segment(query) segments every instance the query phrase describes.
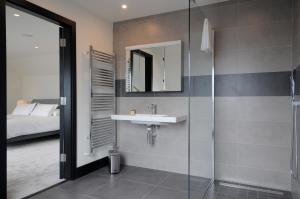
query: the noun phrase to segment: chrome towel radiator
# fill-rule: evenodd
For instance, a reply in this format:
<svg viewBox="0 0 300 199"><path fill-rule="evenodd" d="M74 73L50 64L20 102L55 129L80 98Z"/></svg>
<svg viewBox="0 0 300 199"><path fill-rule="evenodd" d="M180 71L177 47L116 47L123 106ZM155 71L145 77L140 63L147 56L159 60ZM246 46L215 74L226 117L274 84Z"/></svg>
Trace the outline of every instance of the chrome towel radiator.
<svg viewBox="0 0 300 199"><path fill-rule="evenodd" d="M115 122L111 120L111 115L115 113L115 65L114 56L95 50L90 45L90 52L89 50L90 60L90 92L91 96L90 101L90 146L91 154L96 149L101 147L108 146L116 144L115 127Z"/></svg>

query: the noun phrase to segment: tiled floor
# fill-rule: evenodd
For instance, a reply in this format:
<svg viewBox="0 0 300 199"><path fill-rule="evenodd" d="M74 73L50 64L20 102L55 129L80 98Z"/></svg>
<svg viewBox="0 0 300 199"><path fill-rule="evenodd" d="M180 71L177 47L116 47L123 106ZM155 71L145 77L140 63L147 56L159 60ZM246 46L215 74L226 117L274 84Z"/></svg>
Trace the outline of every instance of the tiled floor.
<svg viewBox="0 0 300 199"><path fill-rule="evenodd" d="M120 174L112 176L108 174L107 169L102 169L74 181L67 182L31 198L34 199L202 199L209 184L210 180L205 178L191 177L190 186L190 198L189 198L188 185L188 177L184 175L135 167L125 167ZM216 184L209 189L206 195L205 199L290 199L289 194L278 195L255 191L251 191L244 189L231 188Z"/></svg>
<svg viewBox="0 0 300 199"><path fill-rule="evenodd" d="M33 199L109 199L188 199L188 177L184 175L135 167L125 167L120 174L112 176L108 174L107 169L102 169L98 171L94 172L75 181L70 181L60 185L47 191L33 197ZM205 192L209 184L209 180L204 178L191 177L191 192L194 199L201 199Z"/></svg>

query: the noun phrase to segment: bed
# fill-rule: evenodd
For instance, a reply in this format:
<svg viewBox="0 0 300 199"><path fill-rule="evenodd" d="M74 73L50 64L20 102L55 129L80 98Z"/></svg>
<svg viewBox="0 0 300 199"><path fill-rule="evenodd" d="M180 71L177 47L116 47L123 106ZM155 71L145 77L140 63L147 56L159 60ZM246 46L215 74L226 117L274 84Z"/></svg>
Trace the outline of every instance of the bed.
<svg viewBox="0 0 300 199"><path fill-rule="evenodd" d="M60 116L51 116L43 117L39 116L7 115L7 142L10 143L21 141L29 140L43 137L55 135L59 135L60 129ZM60 100L54 99L36 99L32 100L33 103L48 104L58 104Z"/></svg>

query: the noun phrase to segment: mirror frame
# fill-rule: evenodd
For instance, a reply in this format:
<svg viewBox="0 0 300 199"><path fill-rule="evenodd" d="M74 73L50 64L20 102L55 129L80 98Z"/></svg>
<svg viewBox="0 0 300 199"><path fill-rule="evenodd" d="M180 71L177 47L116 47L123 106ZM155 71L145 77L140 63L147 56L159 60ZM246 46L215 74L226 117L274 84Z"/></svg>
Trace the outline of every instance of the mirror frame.
<svg viewBox="0 0 300 199"><path fill-rule="evenodd" d="M181 40L173 40L175 41L170 41L154 43L145 44L139 45L129 46L125 47L125 78L126 76L125 83L126 81L125 92L128 93L166 93L183 92L184 90L184 62L183 41ZM162 90L160 91L150 91L146 89L142 92L138 92L130 91L127 90L128 86L128 68L127 51L130 51L129 56L130 61L132 62L132 51L145 49L152 48L165 47L167 46L178 45L179 43L181 50L181 75L181 87L179 90L175 91ZM151 87L152 85L152 80L151 82Z"/></svg>

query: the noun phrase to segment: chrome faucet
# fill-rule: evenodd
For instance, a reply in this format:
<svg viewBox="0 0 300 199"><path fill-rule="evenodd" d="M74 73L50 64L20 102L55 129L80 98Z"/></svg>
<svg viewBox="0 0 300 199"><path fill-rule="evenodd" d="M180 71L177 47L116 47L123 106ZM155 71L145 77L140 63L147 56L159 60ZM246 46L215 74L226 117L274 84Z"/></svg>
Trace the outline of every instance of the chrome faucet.
<svg viewBox="0 0 300 199"><path fill-rule="evenodd" d="M157 113L157 105L155 104L151 104L151 109L152 115L156 115Z"/></svg>

